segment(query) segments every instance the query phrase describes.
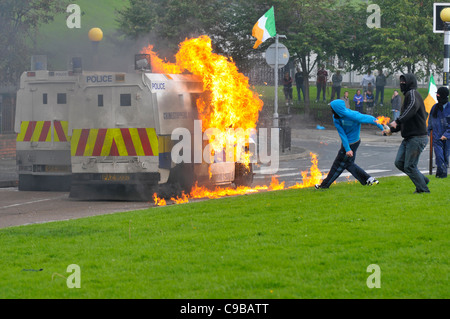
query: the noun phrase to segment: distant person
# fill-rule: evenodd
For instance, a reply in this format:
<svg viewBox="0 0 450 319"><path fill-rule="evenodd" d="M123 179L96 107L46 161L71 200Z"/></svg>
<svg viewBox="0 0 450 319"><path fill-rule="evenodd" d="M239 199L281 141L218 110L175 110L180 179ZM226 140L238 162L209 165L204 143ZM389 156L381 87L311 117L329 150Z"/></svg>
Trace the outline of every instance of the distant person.
<svg viewBox="0 0 450 319"><path fill-rule="evenodd" d="M401 98L398 92L398 90L394 90L394 91L393 95L391 99L391 103L393 115L393 119L394 121L398 118L400 114L401 102Z"/></svg>
<svg viewBox="0 0 450 319"><path fill-rule="evenodd" d="M366 106L366 113L370 115L373 115L374 97L374 96L371 90L369 89L365 92L364 97L364 102Z"/></svg>
<svg viewBox="0 0 450 319"><path fill-rule="evenodd" d="M360 138L361 124L364 123L375 125L381 130L383 130L383 126L377 122L376 118L372 116L363 114L346 108L344 100L338 99L331 102L330 104L333 114L333 121L341 139L341 147L326 178L321 183L315 185L315 189L329 188L334 181L340 176L345 169L351 173L362 185L375 185L380 182L370 175L355 163L356 152L361 142Z"/></svg>
<svg viewBox="0 0 450 319"><path fill-rule="evenodd" d="M331 100L334 100L335 93L337 95L337 99L340 99L341 84L343 79L341 74L340 73L339 69L332 77L332 87Z"/></svg>
<svg viewBox="0 0 450 319"><path fill-rule="evenodd" d="M423 99L417 89L417 81L414 74L409 73L400 76L400 88L404 96L404 100L401 109L400 115L396 120L389 123L390 131L386 129L385 133L401 131L401 135L403 140L398 150L395 161L395 165L398 169L406 174L411 180L416 187L415 193L429 193L430 191L428 187L429 179L423 175L417 167L420 155L428 143L427 128L426 122L427 116Z"/></svg>
<svg viewBox="0 0 450 319"><path fill-rule="evenodd" d="M285 72L285 74L283 80L283 84L284 88L283 89L286 101L286 106L293 104L292 99L292 86L293 80L289 73L290 72Z"/></svg>
<svg viewBox="0 0 450 319"><path fill-rule="evenodd" d="M449 164L450 142L450 104L448 101L449 91L447 87L440 87L437 91L436 95L438 102L431 108L428 124L428 135L432 135L434 154L435 152L435 160L437 169L436 174L436 178L446 178Z"/></svg>
<svg viewBox="0 0 450 319"><path fill-rule="evenodd" d="M345 103L345 106L350 109L349 93L350 92L346 91L344 93L343 99Z"/></svg>
<svg viewBox="0 0 450 319"><path fill-rule="evenodd" d="M363 76L361 83L360 83L363 88L363 94L366 92L369 86L369 82L372 87L375 85L375 77L372 75L370 70L369 70L366 75Z"/></svg>
<svg viewBox="0 0 450 319"><path fill-rule="evenodd" d="M373 87L372 83L369 82L366 89L363 93L364 96L365 94L365 92L370 91L373 93L374 91L374 85Z"/></svg>
<svg viewBox="0 0 450 319"><path fill-rule="evenodd" d="M296 87L297 91L298 101L301 101L301 91L303 95L303 101L305 101L304 82L303 72L300 71L300 68L297 68L297 71L295 75L295 79Z"/></svg>
<svg viewBox="0 0 450 319"><path fill-rule="evenodd" d="M384 91L386 83L386 77L383 73L381 68L379 71L378 69L378 74L375 80L376 92L374 104L376 107L378 104L378 99L380 95L380 106L383 106L384 98Z"/></svg>
<svg viewBox="0 0 450 319"><path fill-rule="evenodd" d="M316 101L314 102L318 102L320 97L320 93L322 89L323 95L323 102L326 102L326 85L327 81L328 73L325 69L324 65L321 65L321 69L318 70L317 74L317 78L316 82L317 86L317 94Z"/></svg>
<svg viewBox="0 0 450 319"><path fill-rule="evenodd" d="M355 103L355 110L361 113L363 113L363 102L364 98L361 94L361 90L359 89L358 89L355 94L353 98L353 100Z"/></svg>

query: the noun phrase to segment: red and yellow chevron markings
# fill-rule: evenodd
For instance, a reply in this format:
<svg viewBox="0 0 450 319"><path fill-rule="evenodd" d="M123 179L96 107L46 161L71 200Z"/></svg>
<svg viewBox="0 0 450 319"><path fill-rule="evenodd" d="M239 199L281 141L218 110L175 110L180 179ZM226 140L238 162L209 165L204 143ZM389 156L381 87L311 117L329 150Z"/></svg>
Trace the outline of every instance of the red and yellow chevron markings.
<svg viewBox="0 0 450 319"><path fill-rule="evenodd" d="M52 142L51 126L52 128L52 121L21 121L21 127L20 132L17 136L17 142ZM55 120L53 123L53 142L66 142L70 141L70 137L68 134L68 121L59 121Z"/></svg>
<svg viewBox="0 0 450 319"><path fill-rule="evenodd" d="M68 134L68 121L59 121L55 120L53 124L54 124L54 141L59 142L66 142L70 141L70 137Z"/></svg>
<svg viewBox="0 0 450 319"><path fill-rule="evenodd" d="M107 129L104 128L100 129L74 129L71 140L71 155L74 156L159 156L158 143L158 138L154 128L111 128Z"/></svg>

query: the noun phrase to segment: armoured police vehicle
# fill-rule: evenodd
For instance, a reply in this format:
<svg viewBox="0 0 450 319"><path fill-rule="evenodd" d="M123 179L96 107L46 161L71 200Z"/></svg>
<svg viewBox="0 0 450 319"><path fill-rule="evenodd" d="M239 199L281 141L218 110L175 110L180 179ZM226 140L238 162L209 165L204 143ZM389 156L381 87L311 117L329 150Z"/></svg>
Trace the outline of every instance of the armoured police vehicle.
<svg viewBox="0 0 450 319"><path fill-rule="evenodd" d="M236 166L235 162L218 161L206 162L202 157L198 159L195 154L202 154L206 141L202 137L202 130L196 126L198 118L196 100L203 91L203 83L199 78L189 74L162 74L152 73L147 69L145 59L135 59L136 71L131 73L109 72L93 72L85 71L80 76L69 105L69 129L72 133L71 149L72 180L70 198L105 200L150 200L156 191L161 197L165 194L182 190L189 191L195 181L201 184L223 185L235 182L244 184L253 178L253 174L235 174ZM191 146L184 148L182 152L189 152L180 163L172 158L172 149L177 142L171 139L174 132L188 132L191 139L183 142Z"/></svg>
<svg viewBox="0 0 450 319"><path fill-rule="evenodd" d="M30 71L24 72L21 77L16 102L15 133L17 133L16 154L19 182L19 190L26 191L69 191L71 182L70 135L68 128L69 104L69 96L73 91L78 80L78 77L73 70L69 71L47 71L47 61L45 56L33 56Z"/></svg>

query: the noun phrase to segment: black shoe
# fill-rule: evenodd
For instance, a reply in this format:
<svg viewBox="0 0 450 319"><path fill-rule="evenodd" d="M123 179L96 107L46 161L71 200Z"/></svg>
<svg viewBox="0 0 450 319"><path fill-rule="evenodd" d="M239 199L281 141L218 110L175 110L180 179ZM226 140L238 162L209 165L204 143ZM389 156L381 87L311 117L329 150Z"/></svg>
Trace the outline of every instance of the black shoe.
<svg viewBox="0 0 450 319"><path fill-rule="evenodd" d="M419 191L416 189L413 194L419 194L426 193L430 193L430 191Z"/></svg>

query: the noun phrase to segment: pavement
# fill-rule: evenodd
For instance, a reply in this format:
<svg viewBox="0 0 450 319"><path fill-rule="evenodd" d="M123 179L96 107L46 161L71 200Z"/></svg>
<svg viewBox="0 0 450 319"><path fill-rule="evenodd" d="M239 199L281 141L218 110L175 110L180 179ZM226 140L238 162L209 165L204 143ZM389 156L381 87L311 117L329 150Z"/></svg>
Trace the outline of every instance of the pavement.
<svg viewBox="0 0 450 319"><path fill-rule="evenodd" d="M305 149L300 146L302 140L314 141L326 143L340 143L340 138L333 124L319 125L324 128L319 130L317 124L311 122L306 124L302 123L304 121L299 117L293 117L291 120L291 149L286 149L283 153L280 149L280 161L288 161L305 156L309 156L309 150ZM393 143L400 145L402 138L400 133L395 133L391 136L383 136L380 130L374 126L363 124L361 131L361 140L366 143ZM0 159L0 188L15 187L18 185L18 177L16 163L16 159Z"/></svg>
<svg viewBox="0 0 450 319"><path fill-rule="evenodd" d="M11 187L16 187L18 184L18 177L16 163L16 159L0 159L0 188Z"/></svg>

